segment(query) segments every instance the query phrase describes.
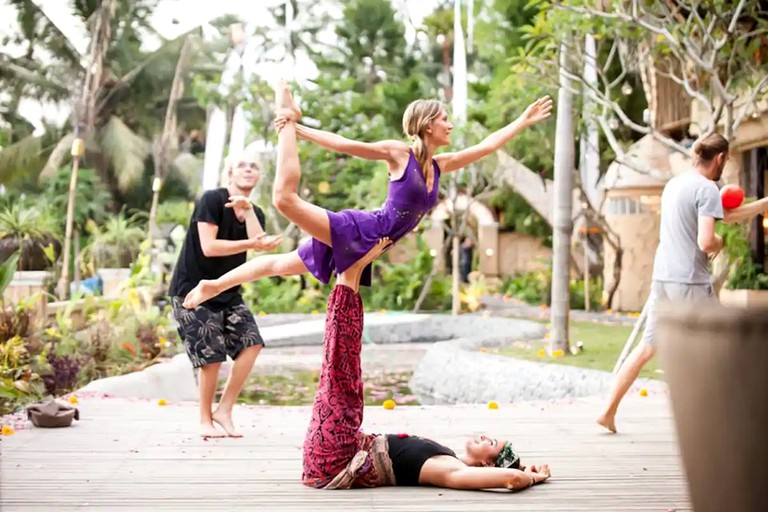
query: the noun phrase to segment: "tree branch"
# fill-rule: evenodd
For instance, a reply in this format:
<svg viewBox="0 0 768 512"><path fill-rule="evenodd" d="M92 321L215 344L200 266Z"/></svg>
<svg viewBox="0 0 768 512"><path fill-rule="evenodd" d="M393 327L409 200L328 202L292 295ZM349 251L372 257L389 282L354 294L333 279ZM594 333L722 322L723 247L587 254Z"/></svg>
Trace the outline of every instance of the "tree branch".
<svg viewBox="0 0 768 512"><path fill-rule="evenodd" d="M685 77L681 78L670 72L663 71L659 69L655 68L656 71L659 75L670 79L679 85L681 85L690 96L704 103L707 108L711 110L713 107L712 102L706 96L692 88L689 80Z"/></svg>
<svg viewBox="0 0 768 512"><path fill-rule="evenodd" d="M765 86L768 85L768 75L765 75L753 90L750 94L748 99L737 116L734 120L733 125L733 132L735 133L738 128L749 113L749 107L753 105L757 97Z"/></svg>

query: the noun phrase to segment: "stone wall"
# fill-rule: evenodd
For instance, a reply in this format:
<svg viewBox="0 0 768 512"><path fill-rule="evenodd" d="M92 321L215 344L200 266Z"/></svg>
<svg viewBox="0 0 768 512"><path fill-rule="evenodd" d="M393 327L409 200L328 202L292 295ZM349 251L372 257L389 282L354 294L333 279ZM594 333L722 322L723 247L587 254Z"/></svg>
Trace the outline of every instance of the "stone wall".
<svg viewBox="0 0 768 512"><path fill-rule="evenodd" d="M529 235L510 232L501 232L499 236L499 272L502 277L511 276L519 274L547 270L551 264L552 249L542 245L542 240Z"/></svg>
<svg viewBox="0 0 768 512"><path fill-rule="evenodd" d="M636 213L616 214L606 211L606 220L614 231L620 235L623 252L621 280L612 304L612 309L620 311L641 311L650 291L655 254L659 239L660 217L659 212L654 208ZM609 283L612 279L615 254L609 244L604 244L605 257L604 274L604 282ZM624 197L639 204L644 195L650 197L650 191L622 191L620 195L612 191L609 194L609 201L615 197ZM655 195L657 198L660 190L655 190Z"/></svg>

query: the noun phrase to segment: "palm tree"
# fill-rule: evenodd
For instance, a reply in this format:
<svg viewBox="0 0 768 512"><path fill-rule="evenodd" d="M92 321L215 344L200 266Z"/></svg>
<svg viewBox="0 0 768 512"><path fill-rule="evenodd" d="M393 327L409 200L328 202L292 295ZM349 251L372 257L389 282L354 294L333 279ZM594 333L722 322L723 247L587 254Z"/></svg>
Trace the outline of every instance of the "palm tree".
<svg viewBox="0 0 768 512"><path fill-rule="evenodd" d="M14 92L7 108L11 111L25 97L72 107L74 120L54 140L49 132L41 136L26 132L11 136L11 144L0 152L0 177L49 178L73 156L73 168L67 217L60 295L65 295L69 276L69 263L77 172L82 157L108 187L115 198L130 194L143 177L152 148L150 141L162 128L160 113L168 102L173 66L189 33L170 41L161 41L159 49L149 52L142 48L142 43L160 36L150 28L148 19L157 0L142 0L138 2L76 2L70 18L90 28L89 56L83 57L72 42L34 1L12 0L17 10L20 29L18 40L26 44L26 54L21 57L0 52L0 61L6 64L0 77L0 87ZM203 126L205 113L195 100L175 98L179 116L190 125ZM209 51L194 52L204 72L216 71ZM36 54L51 56L52 66L39 66ZM68 84L80 84L78 89Z"/></svg>
<svg viewBox="0 0 768 512"><path fill-rule="evenodd" d="M187 33L173 40L164 40L150 26L149 17L158 0L140 0L133 2L117 2L109 24L103 27L111 33L104 47L106 64L97 83L93 84L92 128L85 138L84 160L94 169L116 198L131 191L144 176L146 164L151 153L151 138L162 130L162 118L173 78L173 70ZM80 54L71 42L36 3L28 0L9 0L16 8L20 28L15 40L23 43L25 55L15 55L7 48L0 49L0 90L10 91L8 103L0 106L0 121L19 128L13 131L10 142L0 153L0 181L7 182L12 177L30 179L50 177L69 160L75 127L72 121L54 131L48 130L42 135L33 134L29 123L20 123L11 117L22 99L32 99L44 104L75 111L87 73L87 57ZM190 95L179 102L180 123L189 126L203 126L206 113ZM108 2L73 2L70 20L86 28L100 7ZM209 49L198 46L194 52L196 69L210 75L219 69ZM141 45L153 39L160 41L159 48L149 52Z"/></svg>

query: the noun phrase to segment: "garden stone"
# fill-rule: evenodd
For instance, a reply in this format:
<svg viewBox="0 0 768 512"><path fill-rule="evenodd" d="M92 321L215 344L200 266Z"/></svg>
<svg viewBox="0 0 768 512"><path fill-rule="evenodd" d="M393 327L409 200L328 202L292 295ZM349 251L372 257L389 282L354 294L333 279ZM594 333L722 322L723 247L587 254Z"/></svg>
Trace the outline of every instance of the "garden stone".
<svg viewBox="0 0 768 512"><path fill-rule="evenodd" d="M193 368L186 354L182 353L175 356L169 361L151 366L141 371L119 376L109 377L92 381L80 391L103 393L121 397L148 398L163 398L174 401L196 400L198 396L197 385Z"/></svg>
<svg viewBox="0 0 768 512"><path fill-rule="evenodd" d="M483 403L491 400L506 403L521 401L551 400L607 394L615 377L608 372L565 365L522 360L478 351L481 346L497 346L507 344L510 339L525 339L516 332L514 336L498 331L478 334L472 337L436 343L430 347L411 378L409 387L422 403ZM663 383L646 379L638 379L637 384L652 390L666 389Z"/></svg>

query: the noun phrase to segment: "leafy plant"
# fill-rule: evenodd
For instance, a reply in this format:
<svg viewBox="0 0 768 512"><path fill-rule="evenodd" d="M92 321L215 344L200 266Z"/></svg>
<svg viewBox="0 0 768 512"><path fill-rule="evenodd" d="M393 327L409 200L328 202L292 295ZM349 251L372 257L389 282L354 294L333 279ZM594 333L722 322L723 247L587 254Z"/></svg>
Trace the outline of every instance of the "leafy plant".
<svg viewBox="0 0 768 512"><path fill-rule="evenodd" d="M89 219L99 224L109 216L108 206L112 199L108 189L101 180L93 169L80 169L78 175L74 206L74 222L75 228L83 231ZM56 216L60 230L64 231L68 204L71 169L66 167L58 170L52 178L48 180L44 196Z"/></svg>
<svg viewBox="0 0 768 512"><path fill-rule="evenodd" d="M375 281L374 286L361 288L361 294L365 302L373 309L412 310L416 304L423 287L433 270L434 260L429 248L420 235L417 240L417 253L408 263L396 264L390 263L385 260L378 261L373 268L379 269L379 275L374 277ZM437 275L433 277L429 292L422 306L422 310L443 310L449 308L451 303L451 293L450 276Z"/></svg>
<svg viewBox="0 0 768 512"><path fill-rule="evenodd" d="M570 284L570 308L582 310L585 309L586 300L585 293L585 280L573 280ZM590 293L589 295L590 309L593 311L600 310L602 306L601 302L602 298L603 283L600 277L595 279L590 279L589 289Z"/></svg>
<svg viewBox="0 0 768 512"><path fill-rule="evenodd" d="M305 286L302 288L302 280L299 276L284 278L278 277L258 280L243 285L243 299L253 312L284 313L308 313L314 311L324 311L327 299L327 292L320 290L325 287L312 278L304 279Z"/></svg>
<svg viewBox="0 0 768 512"><path fill-rule="evenodd" d="M506 278L502 284L500 291L505 294L516 298L530 304L545 304L549 303L551 282L551 270L544 272L535 272L525 273L512 277Z"/></svg>
<svg viewBox="0 0 768 512"><path fill-rule="evenodd" d="M6 289L12 280L17 268L18 262L20 256L20 252L14 252L7 260L0 265L0 302Z"/></svg>
<svg viewBox="0 0 768 512"><path fill-rule="evenodd" d="M498 212L500 219L500 229L509 230L523 234L527 234L544 239L546 246L551 247L552 228L545 219L535 212L525 200L509 186L505 185L493 194L489 200L489 205Z"/></svg>
<svg viewBox="0 0 768 512"><path fill-rule="evenodd" d="M58 356L52 351L47 354L47 361L50 368L50 372L42 376L42 380L45 386L46 392L51 395L62 394L72 391L79 382L79 373L82 366L82 357L71 355Z"/></svg>
<svg viewBox="0 0 768 512"><path fill-rule="evenodd" d="M723 251L730 266L727 287L731 289L768 290L768 274L762 271L760 265L752 262L748 237L748 229L746 225L736 223L732 224L718 223L717 231L723 238L724 244Z"/></svg>
<svg viewBox="0 0 768 512"><path fill-rule="evenodd" d="M27 206L21 202L16 202L0 211L0 261L5 261L16 251L22 252L18 261L18 270L43 270L51 266L51 252L55 254L60 251L60 246L56 221L45 204L33 206ZM47 254L45 248L51 245L55 249Z"/></svg>
<svg viewBox="0 0 768 512"><path fill-rule="evenodd" d="M186 200L172 200L170 201L164 201L159 204L157 215L157 223L162 224L166 223L175 224L186 226L188 225L194 207L194 203Z"/></svg>
<svg viewBox="0 0 768 512"><path fill-rule="evenodd" d="M545 271L526 273L505 279L499 291L529 304L551 304L551 269ZM585 309L585 288L583 280L573 280L570 284L570 308L575 309ZM590 280L590 305L592 310L597 310L601 308L602 280L598 278Z"/></svg>
<svg viewBox="0 0 768 512"><path fill-rule="evenodd" d="M138 212L128 216L124 210L117 215L109 218L103 225L99 226L92 222L87 222L87 228L91 235L91 244L83 250L82 259L97 268L128 268L139 253L142 241L146 238L146 232L143 224L146 218L144 212Z"/></svg>
<svg viewBox="0 0 768 512"><path fill-rule="evenodd" d="M463 308L467 309L470 312L475 312L480 308L482 296L487 295L489 288L484 278L481 274L477 279L471 279L469 283L463 285L460 290L459 297Z"/></svg>

